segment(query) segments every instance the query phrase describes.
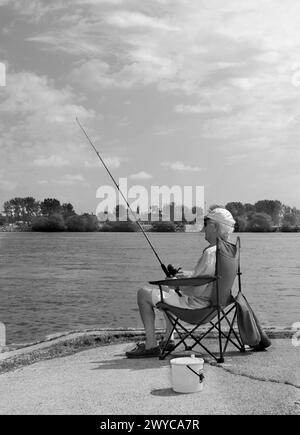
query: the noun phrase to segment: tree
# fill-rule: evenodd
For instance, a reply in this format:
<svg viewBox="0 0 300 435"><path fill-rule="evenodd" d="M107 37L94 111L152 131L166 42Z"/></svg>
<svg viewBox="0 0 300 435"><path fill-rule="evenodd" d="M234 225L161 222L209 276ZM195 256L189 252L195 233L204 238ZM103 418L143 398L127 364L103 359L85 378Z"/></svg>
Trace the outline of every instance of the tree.
<svg viewBox="0 0 300 435"><path fill-rule="evenodd" d="M40 211L40 203L37 201L32 197L27 197L23 199L22 204L23 207L22 212L22 220L28 223L30 223L31 222L33 217L39 215Z"/></svg>
<svg viewBox="0 0 300 435"><path fill-rule="evenodd" d="M65 203L61 205L61 212L64 219L66 219L71 216L75 216L76 214L73 205L70 203Z"/></svg>
<svg viewBox="0 0 300 435"><path fill-rule="evenodd" d="M20 198L16 197L4 203L4 211L6 215L11 223L13 222L20 221L22 217L22 202L23 202L22 198Z"/></svg>
<svg viewBox="0 0 300 435"><path fill-rule="evenodd" d="M0 215L0 226L2 226L6 224L7 220L7 218L1 214Z"/></svg>
<svg viewBox="0 0 300 435"><path fill-rule="evenodd" d="M248 223L246 217L242 216L236 216L235 219L236 220L235 229L236 232L242 232L246 231Z"/></svg>
<svg viewBox="0 0 300 435"><path fill-rule="evenodd" d="M151 227L151 231L154 232L175 232L176 230L176 225L172 222L166 222L163 221L159 222L153 222Z"/></svg>
<svg viewBox="0 0 300 435"><path fill-rule="evenodd" d="M56 213L51 215L47 217L43 216L34 218L32 224L32 230L35 231L53 232L57 232L64 231L65 229L64 221L62 216L61 215Z"/></svg>
<svg viewBox="0 0 300 435"><path fill-rule="evenodd" d="M260 200L254 204L256 212L260 213L264 213L268 214L271 218L274 225L279 225L281 216L282 216L283 205L280 201L276 200Z"/></svg>
<svg viewBox="0 0 300 435"><path fill-rule="evenodd" d="M288 206L283 206L283 216L281 222L280 230L284 232L294 231L296 229L298 221L297 216L298 218L298 211L296 208L292 208Z"/></svg>
<svg viewBox="0 0 300 435"><path fill-rule="evenodd" d="M84 221L85 225L85 231L89 232L93 232L98 231L99 227L97 216L86 213L81 216Z"/></svg>
<svg viewBox="0 0 300 435"><path fill-rule="evenodd" d="M249 231L256 232L268 232L272 230L272 221L271 216L265 213L255 213L251 218L247 226L247 230Z"/></svg>
<svg viewBox="0 0 300 435"><path fill-rule="evenodd" d="M255 206L253 204L249 203L245 203L244 206L245 213L255 212Z"/></svg>
<svg viewBox="0 0 300 435"><path fill-rule="evenodd" d="M76 232L84 232L86 224L84 218L80 217L82 216L75 215L73 216L69 216L66 220L65 222L67 231Z"/></svg>
<svg viewBox="0 0 300 435"><path fill-rule="evenodd" d="M106 232L135 232L139 231L138 225L134 223L129 221L121 222L116 221L116 222L109 221L104 223L102 227L100 227L99 231Z"/></svg>
<svg viewBox="0 0 300 435"><path fill-rule="evenodd" d="M15 222L14 221L14 207L11 200L10 201L6 201L3 206L3 209L7 218L9 223Z"/></svg>
<svg viewBox="0 0 300 435"><path fill-rule="evenodd" d="M41 232L48 231L49 223L48 219L47 217L39 216L41 217L37 217L33 218L32 223L32 231Z"/></svg>
<svg viewBox="0 0 300 435"><path fill-rule="evenodd" d="M240 202L230 202L226 204L225 207L232 215L235 219L238 216L243 216L245 213L245 209L244 205Z"/></svg>
<svg viewBox="0 0 300 435"><path fill-rule="evenodd" d="M9 222L13 222L22 221L28 223L30 223L33 217L38 215L40 210L39 202L32 197L26 197L24 198L16 197L4 203L4 210L8 218Z"/></svg>
<svg viewBox="0 0 300 435"><path fill-rule="evenodd" d="M43 216L50 216L61 212L61 208L60 201L56 200L58 199L50 198L48 198L43 200L40 205L41 209L41 212Z"/></svg>

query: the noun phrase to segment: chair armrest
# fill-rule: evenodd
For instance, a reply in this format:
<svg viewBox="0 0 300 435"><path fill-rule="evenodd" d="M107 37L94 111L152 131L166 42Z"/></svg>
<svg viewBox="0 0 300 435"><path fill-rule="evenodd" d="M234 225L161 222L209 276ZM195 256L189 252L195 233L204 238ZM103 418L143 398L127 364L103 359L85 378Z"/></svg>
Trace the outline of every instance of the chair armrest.
<svg viewBox="0 0 300 435"><path fill-rule="evenodd" d="M148 283L155 285L162 285L175 287L196 286L201 286L206 284L217 280L217 277L215 276L201 275L203 276L188 278L171 279L167 279L156 281L151 281Z"/></svg>

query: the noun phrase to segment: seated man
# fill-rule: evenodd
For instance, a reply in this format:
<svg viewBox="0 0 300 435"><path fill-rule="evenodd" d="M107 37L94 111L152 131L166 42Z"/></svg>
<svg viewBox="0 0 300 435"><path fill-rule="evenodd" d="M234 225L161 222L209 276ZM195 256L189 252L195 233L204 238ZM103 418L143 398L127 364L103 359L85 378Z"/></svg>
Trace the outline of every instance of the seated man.
<svg viewBox="0 0 300 435"><path fill-rule="evenodd" d="M182 272L177 274L176 277L195 277L205 275L215 275L216 251L216 242L218 237L227 240L234 229L235 222L230 212L224 208L218 207L209 212L204 219L204 228L205 238L209 245L205 250L197 263L193 272ZM139 344L132 350L125 353L128 358L137 358L158 357L166 341L170 335L172 330L172 326L166 315L166 329L163 341L158 344L155 335L155 314L154 309L157 303L161 301L159 288L150 286L142 288L138 291L137 300L142 321L145 329L146 339L145 344ZM214 283L210 283L202 286L196 286L184 287L180 289L181 296L172 288L164 286L163 289L164 302L170 305L176 306L187 309L191 309L204 308L209 306Z"/></svg>

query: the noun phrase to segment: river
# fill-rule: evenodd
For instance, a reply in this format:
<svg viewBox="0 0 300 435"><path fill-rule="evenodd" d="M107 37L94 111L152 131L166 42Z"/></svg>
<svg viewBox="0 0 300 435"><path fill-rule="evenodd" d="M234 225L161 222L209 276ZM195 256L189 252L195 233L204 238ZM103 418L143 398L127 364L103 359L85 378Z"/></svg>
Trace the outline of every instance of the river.
<svg viewBox="0 0 300 435"><path fill-rule="evenodd" d="M157 261L141 233L0 233L0 322L5 323L7 334L7 343L22 343L41 339L51 334L71 330L102 327L141 327L136 301L136 290L147 281L162 278L163 274ZM290 328L293 323L300 321L299 303L300 247L300 233L241 233L242 249L241 253L243 290L263 326L279 328ZM185 269L191 270L195 264L206 244L202 233L152 233L148 235L165 263L179 264Z"/></svg>

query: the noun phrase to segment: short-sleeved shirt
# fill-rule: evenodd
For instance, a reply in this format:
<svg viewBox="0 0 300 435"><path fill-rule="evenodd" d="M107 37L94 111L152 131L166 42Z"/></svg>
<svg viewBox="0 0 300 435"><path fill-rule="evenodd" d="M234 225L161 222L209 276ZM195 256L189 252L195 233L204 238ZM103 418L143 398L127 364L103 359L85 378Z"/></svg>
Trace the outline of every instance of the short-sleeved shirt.
<svg viewBox="0 0 300 435"><path fill-rule="evenodd" d="M216 246L210 246L206 248L197 263L191 276L189 277L195 277L205 275L212 276L215 274L216 258ZM188 304L193 308L199 308L209 306L214 286L214 283L210 283L202 286L187 287L193 289L193 296L184 296L187 300ZM184 287L181 292L184 294Z"/></svg>
<svg viewBox="0 0 300 435"><path fill-rule="evenodd" d="M172 289L163 292L164 301L170 305L177 306L183 308L189 309L204 308L209 306L214 286L214 283L210 283L202 286L198 286L184 287L180 289L182 295L181 297ZM216 246L210 246L205 249L202 255L198 261L193 271L185 275L188 277L195 277L205 275L213 276L215 274L216 254ZM154 307L160 300L160 290L156 288L152 290L152 300ZM193 293L193 296L184 294L184 289L191 289ZM168 288L163 287L165 291Z"/></svg>

